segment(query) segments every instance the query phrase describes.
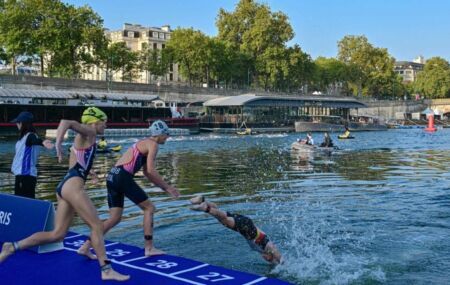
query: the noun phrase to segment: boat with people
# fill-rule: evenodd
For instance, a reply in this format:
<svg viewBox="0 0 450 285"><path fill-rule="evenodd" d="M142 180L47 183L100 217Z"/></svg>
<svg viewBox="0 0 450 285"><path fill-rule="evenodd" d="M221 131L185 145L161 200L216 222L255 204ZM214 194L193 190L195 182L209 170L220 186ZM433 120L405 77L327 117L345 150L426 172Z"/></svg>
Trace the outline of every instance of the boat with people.
<svg viewBox="0 0 450 285"><path fill-rule="evenodd" d="M353 139L356 137L352 136L338 135L338 139Z"/></svg>
<svg viewBox="0 0 450 285"><path fill-rule="evenodd" d="M324 147L313 145L308 144L301 141L297 141L293 143L292 142L291 149L294 150L301 152L308 152L321 151L330 153L337 148L333 147Z"/></svg>

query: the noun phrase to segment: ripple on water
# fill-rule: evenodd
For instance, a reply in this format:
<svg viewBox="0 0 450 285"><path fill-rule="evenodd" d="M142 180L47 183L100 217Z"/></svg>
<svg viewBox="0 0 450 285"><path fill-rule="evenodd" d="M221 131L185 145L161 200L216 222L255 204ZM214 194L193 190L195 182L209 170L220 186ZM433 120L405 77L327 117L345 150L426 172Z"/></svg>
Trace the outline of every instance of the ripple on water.
<svg viewBox="0 0 450 285"><path fill-rule="evenodd" d="M172 254L193 258L212 264L279 278L298 284L447 284L450 279L450 244L448 240L450 233L450 154L449 150L450 128L431 135L419 130L403 130L380 132L357 132L355 140L341 141L332 136L339 149L331 154L290 152L290 144L303 134L262 134L251 136L212 134L195 136L173 137L159 149L157 168L162 175L182 191L180 200L174 200L145 180L141 173L136 176L137 183L143 187L157 208L155 219L155 244ZM247 215L276 242L284 256L285 262L274 268L269 266L254 252L250 250L242 237L221 225L212 217L189 209L188 199L201 193L225 210ZM67 171L67 162L61 165L57 164L53 152L43 151L39 165L38 198L55 201L54 189ZM126 199L123 221L108 234L107 238L142 246L142 215L140 209ZM0 143L0 192L12 194L14 179L9 171L14 149L14 142ZM88 185L88 191L102 219L108 218L105 181L97 185ZM117 155L98 155L94 167L99 174L106 173L117 159ZM111 139L111 143L123 145L123 153L137 138ZM73 229L86 234L88 230L80 219L75 219ZM322 134L314 133L315 141L321 141Z"/></svg>

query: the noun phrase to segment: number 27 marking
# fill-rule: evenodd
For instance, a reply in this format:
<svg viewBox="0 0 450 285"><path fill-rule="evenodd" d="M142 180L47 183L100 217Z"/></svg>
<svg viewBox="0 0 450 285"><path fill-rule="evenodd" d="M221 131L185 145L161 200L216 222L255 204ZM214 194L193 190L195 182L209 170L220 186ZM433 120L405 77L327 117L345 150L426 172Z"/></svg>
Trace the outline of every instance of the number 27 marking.
<svg viewBox="0 0 450 285"><path fill-rule="evenodd" d="M235 278L227 275L214 272L209 272L209 274L196 276L198 278L212 282L216 282L220 281L231 280ZM216 278L217 277L219 278Z"/></svg>

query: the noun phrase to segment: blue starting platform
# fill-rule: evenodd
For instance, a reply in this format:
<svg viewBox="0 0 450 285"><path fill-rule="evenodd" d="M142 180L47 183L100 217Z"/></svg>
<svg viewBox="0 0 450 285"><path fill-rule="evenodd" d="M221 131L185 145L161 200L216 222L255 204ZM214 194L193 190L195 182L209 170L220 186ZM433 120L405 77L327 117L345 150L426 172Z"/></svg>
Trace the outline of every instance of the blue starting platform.
<svg viewBox="0 0 450 285"><path fill-rule="evenodd" d="M112 261L114 268L121 273L131 275L131 279L120 283L125 284L164 284L173 285L186 284L205 285L209 284L228 285L233 284L281 285L290 283L276 279L258 276L253 274L236 271L185 258L171 255L163 255L148 257L144 257L144 249L117 242L105 241L108 258ZM87 237L78 233L69 232L65 239L61 250L39 254L33 251L26 250L17 252L0 265L0 284L32 284L36 285L59 284L69 285L88 284L120 284L115 281L102 281L100 277L100 269L97 261L88 259L76 253L77 249L83 244Z"/></svg>

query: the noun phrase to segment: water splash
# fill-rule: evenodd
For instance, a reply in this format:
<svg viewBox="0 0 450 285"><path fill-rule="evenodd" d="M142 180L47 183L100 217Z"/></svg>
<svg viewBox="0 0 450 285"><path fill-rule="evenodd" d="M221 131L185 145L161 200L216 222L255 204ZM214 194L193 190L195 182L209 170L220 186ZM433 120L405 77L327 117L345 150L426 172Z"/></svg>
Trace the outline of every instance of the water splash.
<svg viewBox="0 0 450 285"><path fill-rule="evenodd" d="M284 236L280 245L283 255L284 262L271 272L288 280L311 282L315 284L347 284L355 281L368 280L381 282L385 281L385 273L377 264L376 259L368 256L368 246L374 237L367 232L358 233L347 226L347 221L338 210L321 203L295 202L289 207L290 211L279 216L281 218L275 218L275 223L279 226L280 234ZM278 208L277 203L273 203L271 211L284 211Z"/></svg>

